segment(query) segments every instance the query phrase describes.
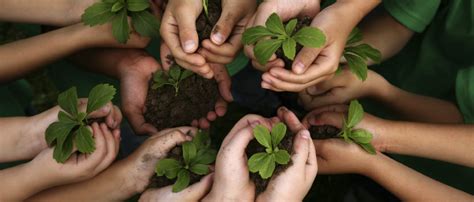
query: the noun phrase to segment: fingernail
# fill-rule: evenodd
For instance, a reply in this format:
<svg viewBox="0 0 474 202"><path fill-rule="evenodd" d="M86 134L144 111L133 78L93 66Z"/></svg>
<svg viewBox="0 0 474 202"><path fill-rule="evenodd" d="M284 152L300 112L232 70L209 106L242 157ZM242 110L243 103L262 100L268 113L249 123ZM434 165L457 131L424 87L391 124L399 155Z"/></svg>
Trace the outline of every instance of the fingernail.
<svg viewBox="0 0 474 202"><path fill-rule="evenodd" d="M266 82L262 82L261 87L265 89L270 89L270 85L267 83Z"/></svg>
<svg viewBox="0 0 474 202"><path fill-rule="evenodd" d="M104 113L108 113L110 110L110 105L105 105L104 108L103 106L101 111Z"/></svg>
<svg viewBox="0 0 474 202"><path fill-rule="evenodd" d="M288 111L289 110L285 107L283 106L279 108L281 109L280 110L284 112Z"/></svg>
<svg viewBox="0 0 474 202"><path fill-rule="evenodd" d="M262 80L267 83L270 84L272 84L272 80L270 78L266 77L262 77Z"/></svg>
<svg viewBox="0 0 474 202"><path fill-rule="evenodd" d="M220 45L223 41L224 40L223 35L218 32L216 33L211 36L213 41L218 44Z"/></svg>
<svg viewBox="0 0 474 202"><path fill-rule="evenodd" d="M308 130L304 130L300 132L301 137L304 139L310 139L311 138L310 134Z"/></svg>
<svg viewBox="0 0 474 202"><path fill-rule="evenodd" d="M311 95L315 95L317 92L317 87L315 86L311 86L307 88L307 93Z"/></svg>
<svg viewBox="0 0 474 202"><path fill-rule="evenodd" d="M304 73L304 71L305 65L303 63L299 62L298 61L294 67L294 70L296 74L300 74Z"/></svg>
<svg viewBox="0 0 474 202"><path fill-rule="evenodd" d="M195 45L194 41L190 40L189 40L185 42L184 46L184 50L189 53L189 52L193 52Z"/></svg>

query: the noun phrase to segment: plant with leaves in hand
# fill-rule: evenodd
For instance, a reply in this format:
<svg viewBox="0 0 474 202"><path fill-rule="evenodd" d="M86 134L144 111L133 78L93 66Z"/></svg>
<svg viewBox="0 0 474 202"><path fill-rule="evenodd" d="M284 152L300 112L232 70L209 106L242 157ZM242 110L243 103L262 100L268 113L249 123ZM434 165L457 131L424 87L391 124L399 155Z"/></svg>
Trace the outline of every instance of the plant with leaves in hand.
<svg viewBox="0 0 474 202"><path fill-rule="evenodd" d="M88 99L86 112L79 112L77 107L78 103L78 99L76 87L73 87L62 93L58 97L58 103L63 111L60 111L58 115L58 121L51 124L46 130L45 138L48 145L51 146L55 146L53 154L53 158L59 163L63 163L70 157L73 152L73 147L75 146L79 152L89 154L95 151L95 142L93 138L92 133L87 127L90 123L88 121L88 115L92 112L102 107L112 100L117 90L112 86L108 84L99 84L90 91Z"/></svg>
<svg viewBox="0 0 474 202"><path fill-rule="evenodd" d="M85 10L84 14L82 16L82 22L86 25L92 26L101 25L110 22L112 23L112 32L117 41L124 44L128 41L131 30L130 29L128 21L128 17L131 17L131 23L134 30L142 36L149 37L159 37L159 31L160 23L156 17L149 11L150 5L149 0L102 0L102 1L94 4Z"/></svg>
<svg viewBox="0 0 474 202"><path fill-rule="evenodd" d="M265 65L273 54L281 47L282 47L284 55L289 59L293 60L296 54L296 49L297 43L305 47L316 48L322 47L326 42L326 37L320 29L307 26L302 28L295 33L295 29L298 22L298 19L291 19L285 26L277 14L273 13L267 20L264 26L258 26L247 29L243 34L242 42L246 45L255 45L254 50L255 57L260 64Z"/></svg>
<svg viewBox="0 0 474 202"><path fill-rule="evenodd" d="M363 129L353 129L357 124L362 121L364 115L364 111L362 106L357 100L353 100L350 104L349 109L347 120L344 119L343 130L342 128L341 132L337 135L345 140L345 141L350 143L353 142L359 145L367 152L371 154L376 154L376 150L371 143L373 136L371 133Z"/></svg>
<svg viewBox="0 0 474 202"><path fill-rule="evenodd" d="M158 176L165 176L169 179L176 179L176 180L172 188L173 193L179 192L189 186L191 173L203 176L209 174L209 165L213 163L216 159L217 151L211 148L211 143L210 139L209 134L202 131L198 131L198 132L192 141L186 142L182 144L182 161L176 159L170 158L161 159L157 164L155 171Z"/></svg>
<svg viewBox="0 0 474 202"><path fill-rule="evenodd" d="M276 164L285 165L289 163L290 159L290 154L285 150L278 147L281 141L282 141L286 134L287 129L286 125L280 122L273 127L271 133L264 125L257 125L253 130L253 134L256 139L261 145L265 147L265 152L261 152L253 154L248 161L249 172L256 173L258 172L262 179L267 179L272 176L276 166Z"/></svg>
<svg viewBox="0 0 474 202"><path fill-rule="evenodd" d="M170 67L169 71L166 75L162 70L158 70L153 76L154 85L153 83L152 88L153 89L157 89L165 85L169 85L174 87L175 91L175 95L177 95L179 91L179 83L185 79L195 74L191 71L182 68L175 64Z"/></svg>
<svg viewBox="0 0 474 202"><path fill-rule="evenodd" d="M357 77L363 81L365 81L367 77L368 69L367 62L370 58L374 63L380 63L382 56L379 50L376 49L369 45L364 43L360 43L363 37L361 31L356 27L350 34L347 43L346 41L346 46L343 52L343 56L347 62L349 68ZM342 69L340 68L337 70L339 71Z"/></svg>

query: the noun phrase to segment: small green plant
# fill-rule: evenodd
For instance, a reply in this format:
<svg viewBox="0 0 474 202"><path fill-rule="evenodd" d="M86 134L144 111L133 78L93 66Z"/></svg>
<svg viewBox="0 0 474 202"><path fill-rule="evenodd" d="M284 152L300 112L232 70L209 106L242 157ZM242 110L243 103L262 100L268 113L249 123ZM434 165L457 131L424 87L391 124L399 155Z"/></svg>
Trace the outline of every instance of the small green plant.
<svg viewBox="0 0 474 202"><path fill-rule="evenodd" d="M371 143L373 137L371 133L363 129L354 129L355 126L362 120L364 115L364 111L362 106L357 100L353 100L350 104L349 109L347 120L344 119L344 123L342 131L337 136L344 138L345 141L350 143L353 142L359 145L367 152L371 154L376 154L376 150Z"/></svg>
<svg viewBox="0 0 474 202"><path fill-rule="evenodd" d="M167 74L161 70L159 70L154 74L153 78L154 84L152 85L152 89L157 89L165 85L169 85L174 87L175 91L175 95L177 95L179 91L179 86L180 82L194 74L193 72L185 69L180 68L177 64L171 66L169 71L168 74Z"/></svg>
<svg viewBox="0 0 474 202"><path fill-rule="evenodd" d="M86 25L92 26L101 25L110 22L112 23L112 33L119 43L127 43L131 31L128 22L128 17L131 17L131 23L135 31L139 33L141 36L152 37L158 37L160 24L157 18L147 10L150 8L150 4L148 0L103 0L98 2L87 8L82 16L82 22Z"/></svg>
<svg viewBox="0 0 474 202"><path fill-rule="evenodd" d="M290 20L285 26L279 16L274 12L267 20L264 26L258 26L247 29L243 34L242 42L246 45L251 45L255 44L254 51L255 56L260 64L265 65L273 54L281 47L282 47L284 55L289 59L293 60L296 54L296 49L297 43L305 47L318 48L322 46L326 43L326 37L322 31L316 28L307 26L294 33L298 20L294 19Z"/></svg>
<svg viewBox="0 0 474 202"><path fill-rule="evenodd" d="M90 131L87 127L89 124L88 119L88 115L92 112L102 107L110 101L112 100L117 90L112 86L108 84L99 84L90 91L88 99L86 112L79 112L77 107L78 103L78 99L76 87L73 87L62 93L58 97L58 103L63 111L60 111L58 115L58 121L53 123L47 128L45 136L47 144L50 146L55 146L53 154L53 158L60 163L64 163L70 156L72 153L74 145L79 152L89 154L95 151L95 142Z"/></svg>
<svg viewBox="0 0 474 202"><path fill-rule="evenodd" d="M380 63L382 56L380 52L376 49L365 43L360 43L363 37L361 31L357 28L355 28L348 37L348 41L346 42L346 46L343 52L343 56L347 62L349 68L357 77L363 81L366 81L368 69L367 62L370 58L374 63Z"/></svg>
<svg viewBox="0 0 474 202"><path fill-rule="evenodd" d="M215 161L217 153L217 151L211 148L210 136L206 133L198 130L198 132L192 141L186 142L182 144L182 153L183 161L171 158L161 159L158 163L155 170L157 176L165 176L169 179L176 179L176 180L172 188L172 192L179 192L188 187L190 181L190 177L191 173L203 176L209 173L209 165Z"/></svg>
<svg viewBox="0 0 474 202"><path fill-rule="evenodd" d="M276 164L285 165L290 161L290 154L285 150L278 147L280 143L283 139L285 137L287 128L285 124L279 123L273 127L271 133L264 125L259 125L254 128L253 131L254 136L261 145L265 147L265 152L261 152L253 154L248 161L249 172L256 173L258 172L262 179L267 179L271 177L275 169Z"/></svg>
<svg viewBox="0 0 474 202"><path fill-rule="evenodd" d="M205 13L206 18L209 19L208 4L208 0L202 0L203 9Z"/></svg>

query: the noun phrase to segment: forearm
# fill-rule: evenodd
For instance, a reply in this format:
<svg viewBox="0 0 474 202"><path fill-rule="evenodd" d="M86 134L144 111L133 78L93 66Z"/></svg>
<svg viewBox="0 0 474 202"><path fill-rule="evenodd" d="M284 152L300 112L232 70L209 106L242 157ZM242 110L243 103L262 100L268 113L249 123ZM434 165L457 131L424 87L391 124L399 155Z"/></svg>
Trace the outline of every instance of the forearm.
<svg viewBox="0 0 474 202"><path fill-rule="evenodd" d="M399 116L405 120L412 121L434 123L462 123L463 119L462 115L456 105L450 102L435 98L419 95L405 91L389 83L384 79L380 77L374 79L384 80L376 82L382 85L372 85L374 89L372 91L372 97L381 102Z"/></svg>
<svg viewBox="0 0 474 202"><path fill-rule="evenodd" d="M47 33L30 38L14 42L0 46L0 73L0 82L4 83L21 77L28 73L33 71L40 67L53 61L66 56L84 47L89 37L94 37L88 35L85 32L86 28L83 25L78 24L52 31Z"/></svg>
<svg viewBox="0 0 474 202"><path fill-rule="evenodd" d="M411 38L413 36L414 32L409 29L401 24L397 21L388 13L384 10L376 10L369 15L361 22L359 26L362 33L363 37L362 43L366 43L370 45L379 50L382 54L382 60L388 59L397 54L407 43ZM371 60L369 64L374 64Z"/></svg>
<svg viewBox="0 0 474 202"><path fill-rule="evenodd" d="M37 0L33 1L27 0L0 0L0 20L10 22L29 23L59 26L64 26L76 23L78 23L85 8L93 3L95 0Z"/></svg>
<svg viewBox="0 0 474 202"><path fill-rule="evenodd" d="M374 180L403 201L473 201L473 196L443 184L419 173L391 159L380 153L373 157L376 158L371 162L370 172L366 175Z"/></svg>
<svg viewBox="0 0 474 202"><path fill-rule="evenodd" d="M89 180L73 184L52 188L39 193L28 199L28 201L67 201L72 198L77 201L123 201L138 193L135 187L123 177L129 175L120 168L124 162L123 160L114 164L109 168L97 176Z"/></svg>
<svg viewBox="0 0 474 202"><path fill-rule="evenodd" d="M399 154L416 156L444 161L462 165L470 167L474 167L474 147L472 146L474 143L473 125L451 125L415 123L405 122L385 121L380 124L383 129L378 131L383 137L383 145L382 147L385 152Z"/></svg>

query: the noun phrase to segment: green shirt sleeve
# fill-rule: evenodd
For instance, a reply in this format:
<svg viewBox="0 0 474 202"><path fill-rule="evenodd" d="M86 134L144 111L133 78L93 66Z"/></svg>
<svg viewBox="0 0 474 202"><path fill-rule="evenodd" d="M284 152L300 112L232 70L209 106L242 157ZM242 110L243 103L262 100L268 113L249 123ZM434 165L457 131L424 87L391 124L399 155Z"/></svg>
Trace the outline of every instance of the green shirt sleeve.
<svg viewBox="0 0 474 202"><path fill-rule="evenodd" d="M470 124L474 123L474 67L470 67L472 68L463 69L458 72L456 80L456 95L458 106L464 118L464 122Z"/></svg>
<svg viewBox="0 0 474 202"><path fill-rule="evenodd" d="M419 0L383 0L384 7L390 14L394 18L409 29L419 33L424 31L426 27L430 24L434 17L436 13L441 2L441 0L425 0L427 1Z"/></svg>
<svg viewBox="0 0 474 202"><path fill-rule="evenodd" d="M232 76L236 74L244 68L246 67L249 61L249 60L244 54L242 50L230 64L226 65L229 75Z"/></svg>

